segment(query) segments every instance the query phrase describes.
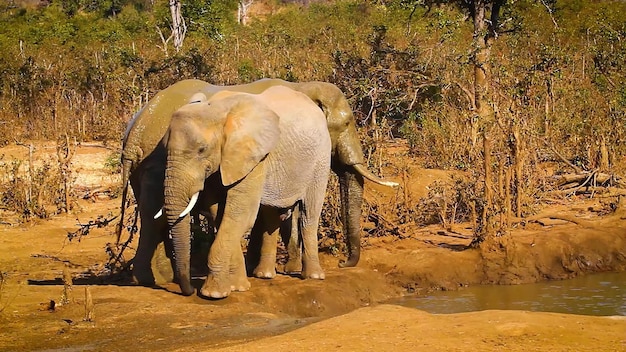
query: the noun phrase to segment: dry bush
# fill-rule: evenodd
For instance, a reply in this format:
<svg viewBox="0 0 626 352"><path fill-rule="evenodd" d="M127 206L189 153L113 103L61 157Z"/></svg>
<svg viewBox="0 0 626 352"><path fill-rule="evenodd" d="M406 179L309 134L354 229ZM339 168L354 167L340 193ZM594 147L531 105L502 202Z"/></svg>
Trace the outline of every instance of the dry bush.
<svg viewBox="0 0 626 352"><path fill-rule="evenodd" d="M52 215L62 212L69 212L75 203L76 196L72 186L76 176L71 169L71 161L74 147L69 144L69 139L57 142L57 157L55 162L48 158L37 160L32 157L33 145L25 145L29 150L29 158L25 161L14 158L6 160L3 155L0 161L0 198L2 199L3 209L18 214L20 221L28 221L34 218L47 218Z"/></svg>
<svg viewBox="0 0 626 352"><path fill-rule="evenodd" d="M434 224L441 224L445 229L450 229L453 224L472 222L476 220L476 214L482 210L481 191L478 180L468 177L452 176L451 181L435 181L430 187L427 197L420 199L419 203L415 206L415 215L413 219L417 224L425 225Z"/></svg>
<svg viewBox="0 0 626 352"><path fill-rule="evenodd" d="M33 218L46 218L53 214L59 213L64 205L63 198L63 191L61 187L62 181L61 176L52 163L45 161L40 166L34 166L32 170L26 170L22 161L15 159L4 163L0 167L0 173L2 180L0 187L0 196L2 200L3 209L17 213L22 221L28 221Z"/></svg>

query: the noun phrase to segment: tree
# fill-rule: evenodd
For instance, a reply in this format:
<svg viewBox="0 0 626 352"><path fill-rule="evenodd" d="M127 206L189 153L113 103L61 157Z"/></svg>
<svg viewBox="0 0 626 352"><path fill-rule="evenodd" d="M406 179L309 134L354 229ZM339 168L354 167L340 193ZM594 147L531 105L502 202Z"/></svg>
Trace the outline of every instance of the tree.
<svg viewBox="0 0 626 352"><path fill-rule="evenodd" d="M254 0L239 0L238 3L237 19L239 24L246 25L248 20L248 12L250 7L253 3Z"/></svg>
<svg viewBox="0 0 626 352"><path fill-rule="evenodd" d="M163 44L161 48L167 57L168 54L168 42L173 39L176 52L179 52L182 48L187 31L187 27L183 16L181 10L182 5L180 0L168 0L168 5L171 18L170 29L170 35L166 39L158 25L157 26L157 30Z"/></svg>
<svg viewBox="0 0 626 352"><path fill-rule="evenodd" d="M171 31L174 41L174 46L177 52L179 52L183 45L183 43L187 30L185 22L181 12L181 0L169 0L169 6L171 14L172 22L171 27Z"/></svg>

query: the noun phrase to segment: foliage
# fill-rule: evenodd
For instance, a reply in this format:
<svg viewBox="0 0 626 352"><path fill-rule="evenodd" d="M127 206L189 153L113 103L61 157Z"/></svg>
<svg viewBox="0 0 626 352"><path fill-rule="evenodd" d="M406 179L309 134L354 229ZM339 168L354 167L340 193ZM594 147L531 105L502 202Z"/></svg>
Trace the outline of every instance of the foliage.
<svg viewBox="0 0 626 352"><path fill-rule="evenodd" d="M106 171L111 174L117 174L121 173L121 153L119 152L112 152L106 158L103 166Z"/></svg>
<svg viewBox="0 0 626 352"><path fill-rule="evenodd" d="M508 2L502 11L500 34L493 42L490 58L489 106L493 109L493 118L478 127L481 134L468 133L475 125L472 103L473 58L476 53L472 43L473 29L466 1L423 1L405 0L363 1L347 0L304 2L259 1L269 11L255 14L247 27L236 24L236 2L225 0L183 0L183 13L189 30L182 51L170 56L159 34L169 32L169 15L166 0L71 0L38 7L20 7L7 0L1 0L0 9L0 107L0 145L26 139L54 139L63 133L80 140L119 140L127 120L156 92L183 78L198 78L217 84L238 84L264 77L277 77L292 81L320 80L333 82L344 91L357 116L368 158L389 138L407 138L413 155L427 167L458 169L473 175L478 185L485 177L481 135L490 139L493 163L486 168L496 179L509 177L511 196L522 199L510 209L520 215L530 213L542 187L538 167L541 162L560 160L555 151L584 170L603 169L608 172L623 172L626 168L626 65L626 6L625 2L580 0L563 2L524 0ZM507 205L494 202L494 211L503 211ZM483 202L476 194L476 211L480 213ZM418 214L410 213L420 223Z"/></svg>

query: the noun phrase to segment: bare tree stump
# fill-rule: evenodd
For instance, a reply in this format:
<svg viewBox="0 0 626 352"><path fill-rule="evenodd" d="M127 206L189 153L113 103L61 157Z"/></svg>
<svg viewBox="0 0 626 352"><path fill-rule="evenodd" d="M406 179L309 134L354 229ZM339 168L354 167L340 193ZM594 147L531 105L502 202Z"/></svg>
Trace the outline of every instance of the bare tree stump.
<svg viewBox="0 0 626 352"><path fill-rule="evenodd" d="M60 305L66 305L72 302L73 279L72 276L67 265L66 264L63 270L63 284L64 284L62 296L61 298Z"/></svg>
<svg viewBox="0 0 626 352"><path fill-rule="evenodd" d="M85 315L83 320L87 322L94 322L95 319L94 306L89 286L85 286Z"/></svg>

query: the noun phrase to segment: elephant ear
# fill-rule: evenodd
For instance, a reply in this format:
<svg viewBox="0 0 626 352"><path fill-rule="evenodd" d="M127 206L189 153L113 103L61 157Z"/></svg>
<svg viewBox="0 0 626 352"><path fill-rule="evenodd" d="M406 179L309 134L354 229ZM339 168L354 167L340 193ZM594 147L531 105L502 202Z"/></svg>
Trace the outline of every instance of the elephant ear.
<svg viewBox="0 0 626 352"><path fill-rule="evenodd" d="M242 179L271 151L276 147L280 135L278 115L255 98L247 96L234 98L241 100L231 108L227 115L224 127L225 140L222 149L222 157L220 169L223 185L228 186Z"/></svg>

